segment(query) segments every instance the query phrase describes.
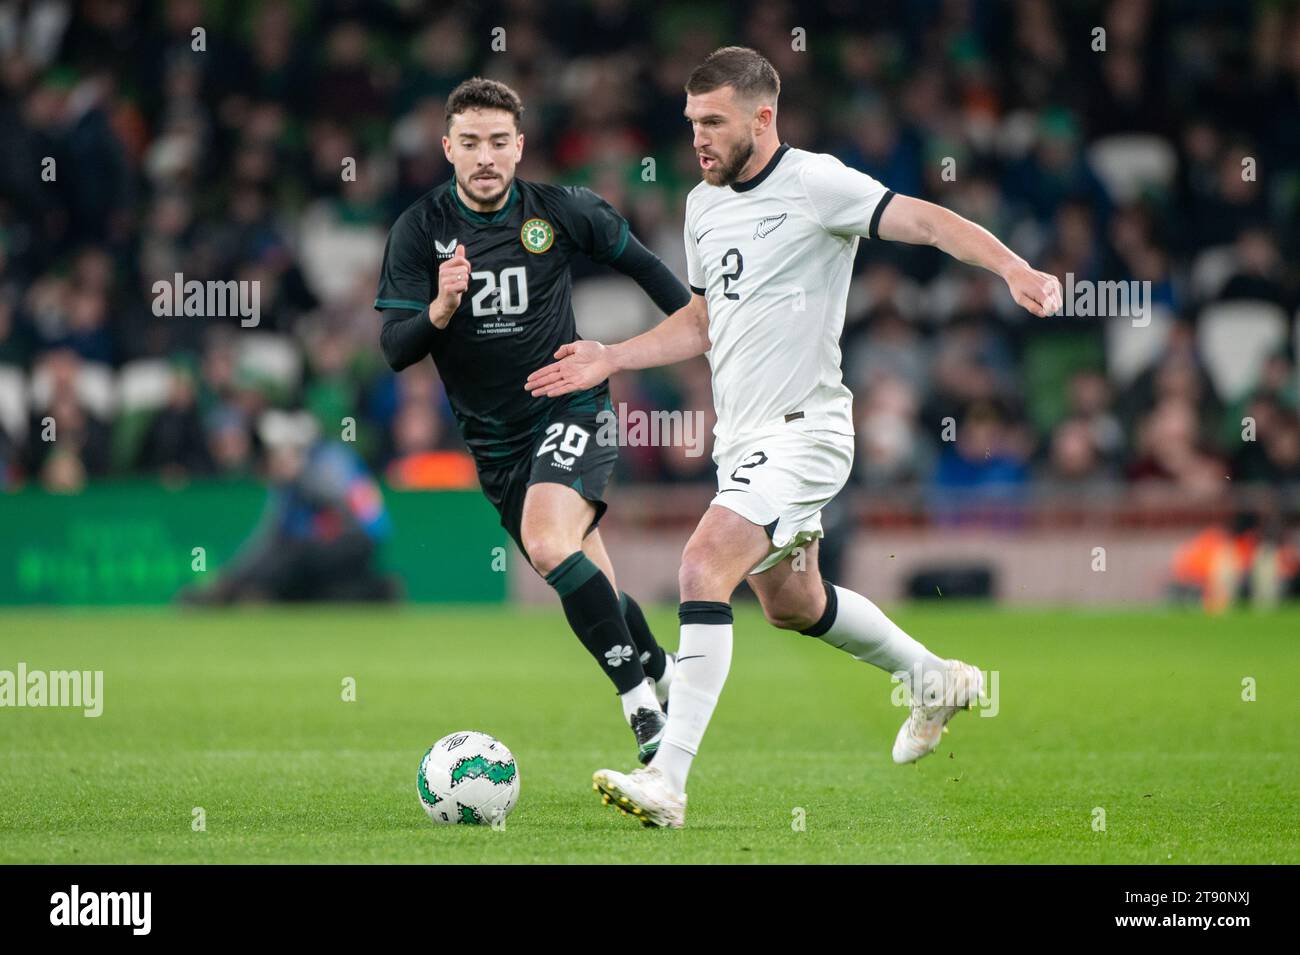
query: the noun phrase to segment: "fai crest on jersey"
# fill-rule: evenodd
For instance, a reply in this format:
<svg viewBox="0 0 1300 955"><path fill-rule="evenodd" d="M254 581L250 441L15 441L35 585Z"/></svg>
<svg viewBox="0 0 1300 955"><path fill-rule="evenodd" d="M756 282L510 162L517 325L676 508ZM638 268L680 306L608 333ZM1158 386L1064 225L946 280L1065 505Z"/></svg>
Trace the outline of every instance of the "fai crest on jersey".
<svg viewBox="0 0 1300 955"><path fill-rule="evenodd" d="M525 249L531 253L538 254L546 252L553 243L555 235L553 228L549 222L540 218L532 218L523 223L520 234L521 242Z"/></svg>
<svg viewBox="0 0 1300 955"><path fill-rule="evenodd" d="M758 239L766 236L777 229L787 219L787 213L783 213L779 215L761 218L758 222L753 238Z"/></svg>
<svg viewBox="0 0 1300 955"><path fill-rule="evenodd" d="M452 238L449 242L445 244L435 239L434 242L436 250L436 258L441 259L449 259L454 255L456 247L458 243L456 238Z"/></svg>

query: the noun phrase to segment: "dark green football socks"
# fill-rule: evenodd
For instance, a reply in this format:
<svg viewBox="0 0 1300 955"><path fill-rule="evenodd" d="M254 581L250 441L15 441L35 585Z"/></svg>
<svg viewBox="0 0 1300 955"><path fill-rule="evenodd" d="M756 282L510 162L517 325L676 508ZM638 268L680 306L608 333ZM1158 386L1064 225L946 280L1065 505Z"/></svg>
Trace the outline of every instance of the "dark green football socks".
<svg viewBox="0 0 1300 955"><path fill-rule="evenodd" d="M620 602L608 579L581 550L569 556L545 576L546 581L559 595L566 617L572 629L622 695L642 685L646 676L637 647L620 606Z"/></svg>

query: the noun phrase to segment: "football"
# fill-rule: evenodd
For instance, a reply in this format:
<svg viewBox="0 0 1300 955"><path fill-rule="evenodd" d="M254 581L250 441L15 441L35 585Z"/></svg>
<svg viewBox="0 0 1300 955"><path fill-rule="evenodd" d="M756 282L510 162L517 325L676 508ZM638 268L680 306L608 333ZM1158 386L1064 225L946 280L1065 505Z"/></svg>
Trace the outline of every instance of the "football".
<svg viewBox="0 0 1300 955"><path fill-rule="evenodd" d="M463 731L447 735L434 744L421 759L417 776L417 792L422 806L431 819L438 824L500 825L514 808L519 794L519 773L515 758L503 743L488 734L472 731Z"/></svg>

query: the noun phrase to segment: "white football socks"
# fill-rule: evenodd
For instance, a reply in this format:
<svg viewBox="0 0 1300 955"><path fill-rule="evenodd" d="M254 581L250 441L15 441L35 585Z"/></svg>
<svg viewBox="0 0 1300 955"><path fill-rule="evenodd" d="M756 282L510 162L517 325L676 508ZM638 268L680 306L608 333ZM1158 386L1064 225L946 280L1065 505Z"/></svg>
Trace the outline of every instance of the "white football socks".
<svg viewBox="0 0 1300 955"><path fill-rule="evenodd" d="M685 793L687 777L727 677L732 655L733 635L731 606L727 603L708 601L689 601L682 604L679 613L681 628L676 668L671 689L669 711L663 741L651 764L663 774L668 785L674 792Z"/></svg>
<svg viewBox="0 0 1300 955"><path fill-rule="evenodd" d="M667 702L674 674L675 667L674 654L665 653L665 668L662 676L658 681L654 681L656 696L661 705Z"/></svg>
<svg viewBox="0 0 1300 955"><path fill-rule="evenodd" d="M650 678L639 682L636 686L619 696L626 722L630 724L632 715L640 708L656 710L661 708L654 689L654 681Z"/></svg>
<svg viewBox="0 0 1300 955"><path fill-rule="evenodd" d="M900 676L915 698L926 686L926 673L946 671L947 663L909 635L888 618L872 601L861 594L833 585L837 607L829 629L822 633L811 631L806 632L860 660Z"/></svg>

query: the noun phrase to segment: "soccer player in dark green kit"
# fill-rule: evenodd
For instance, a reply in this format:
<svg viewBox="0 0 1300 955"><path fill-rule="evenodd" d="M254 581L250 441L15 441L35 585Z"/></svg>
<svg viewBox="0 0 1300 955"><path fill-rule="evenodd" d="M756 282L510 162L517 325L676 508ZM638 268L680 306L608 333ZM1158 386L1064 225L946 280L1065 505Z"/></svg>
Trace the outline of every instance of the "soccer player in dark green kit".
<svg viewBox="0 0 1300 955"><path fill-rule="evenodd" d="M629 231L627 221L591 190L522 181L513 176L525 142L518 125L523 106L514 90L499 82L475 77L459 85L447 98L444 149L455 175L405 209L389 233L375 306L383 315L381 342L386 361L397 371L432 355L479 475L481 486L523 554L558 594L571 627L618 690L625 718L636 736L640 760L647 763L658 748L665 721L663 710L675 661L656 642L636 601L619 592L597 525L606 508L603 493L617 457L617 445L605 439L612 410L607 382L558 399L535 399L523 387L530 372L550 362L558 348L577 339L571 300L570 258L580 253L632 277L666 315L688 303L690 292Z"/></svg>

